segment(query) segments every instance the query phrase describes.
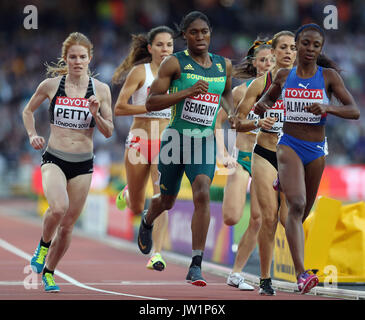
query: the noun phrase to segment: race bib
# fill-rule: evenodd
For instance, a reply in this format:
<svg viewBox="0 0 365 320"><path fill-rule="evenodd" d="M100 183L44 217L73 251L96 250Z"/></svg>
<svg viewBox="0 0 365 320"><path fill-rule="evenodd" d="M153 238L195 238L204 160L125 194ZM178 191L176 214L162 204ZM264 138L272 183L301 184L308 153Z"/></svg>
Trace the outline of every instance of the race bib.
<svg viewBox="0 0 365 320"><path fill-rule="evenodd" d="M270 109L265 112L264 117L268 117L277 118L277 120L274 124L271 129L267 130L264 131L266 131L274 133L278 133L282 130L285 117L285 111L284 104L282 100L278 99L275 103Z"/></svg>
<svg viewBox="0 0 365 320"><path fill-rule="evenodd" d="M287 88L285 91L285 100L286 120L284 120L288 122L307 123L318 123L321 121L322 115L315 115L305 109L305 107L312 105L314 103L323 104L323 89L305 89L291 88Z"/></svg>
<svg viewBox="0 0 365 320"><path fill-rule="evenodd" d="M89 103L87 98L75 98L61 97L57 97L54 109L54 125L65 128L78 129L88 129L92 120L92 115L88 107Z"/></svg>
<svg viewBox="0 0 365 320"><path fill-rule="evenodd" d="M181 115L181 119L192 123L206 126L210 126L212 125L219 107L220 96L218 94L210 93L205 94L199 94L199 95L187 98L185 100L183 108Z"/></svg>
<svg viewBox="0 0 365 320"><path fill-rule="evenodd" d="M246 118L249 120L259 120L260 118L260 116L254 113L254 111L255 107L253 106L248 114ZM249 131L250 133L257 134L259 132L259 128L255 128L254 130Z"/></svg>
<svg viewBox="0 0 365 320"><path fill-rule="evenodd" d="M170 109L166 109L159 111L153 111L142 114L134 115L134 117L152 118L159 118L170 119L171 115L171 109L169 108Z"/></svg>

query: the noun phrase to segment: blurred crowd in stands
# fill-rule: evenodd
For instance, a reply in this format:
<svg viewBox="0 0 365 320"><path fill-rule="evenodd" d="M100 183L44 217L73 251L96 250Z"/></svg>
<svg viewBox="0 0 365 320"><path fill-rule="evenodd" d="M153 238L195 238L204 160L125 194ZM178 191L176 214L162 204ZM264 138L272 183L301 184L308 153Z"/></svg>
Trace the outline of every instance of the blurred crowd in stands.
<svg viewBox="0 0 365 320"><path fill-rule="evenodd" d="M361 0L320 1L316 0L158 0L102 0L98 1L74 0L51 1L43 0L36 0L31 3L38 9L38 29L26 30L23 25L24 18L28 15L22 11L29 2L18 0L16 1L1 1L0 6L0 173L15 171L25 162L40 163L41 153L31 148L22 123L22 110L40 82L46 77L44 63L56 62L60 56L62 42L70 32L77 31L85 33L94 44L94 56L90 68L97 74L99 79L111 85L114 105L121 86L112 86L110 82L115 69L127 53L130 42L130 34L145 32L157 25L165 24L171 27L179 23L183 15L193 10L200 10L207 14L213 26L213 30L210 51L232 59L233 64L238 63L258 34L270 36L279 31L285 29L295 31L302 23L315 22L322 25L326 15L323 10L326 5L333 4L338 10L338 30L326 30L326 39L324 52L338 63L347 86L354 96L361 109L362 117L359 121L349 121L329 116L327 130L329 149L328 164L365 164L365 122L364 118L365 98L365 2ZM115 132L111 138L107 140L96 132L95 137L96 164L100 164L123 161L124 143L132 118L128 117L117 117L115 121ZM47 138L49 130L48 109L48 101L36 113L37 131ZM181 39L175 43L175 52L185 46ZM234 86L241 82L235 78Z"/></svg>

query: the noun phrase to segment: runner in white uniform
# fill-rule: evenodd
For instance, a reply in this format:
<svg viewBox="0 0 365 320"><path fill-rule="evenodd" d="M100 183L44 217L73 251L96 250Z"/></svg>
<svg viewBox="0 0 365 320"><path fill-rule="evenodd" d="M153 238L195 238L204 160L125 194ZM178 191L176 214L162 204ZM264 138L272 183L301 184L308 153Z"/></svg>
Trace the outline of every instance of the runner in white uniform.
<svg viewBox="0 0 365 320"><path fill-rule="evenodd" d="M146 112L145 103L151 85L164 58L173 53L173 31L165 26L153 28L147 35L133 35L131 50L129 54L115 72L113 79L114 84L120 82L124 74L128 72L114 109L115 116L134 116L133 122L125 144L126 148L124 157L127 179L127 185L117 196L116 204L119 209L124 209L126 204L135 215L140 215L145 206L145 195L148 180L150 176L153 184L153 195L160 194L157 166L161 134L169 122L171 113L169 109L153 112ZM156 221L153 235L154 247L146 268L162 271L167 265L160 255L167 228L167 210ZM132 104L128 102L132 97Z"/></svg>

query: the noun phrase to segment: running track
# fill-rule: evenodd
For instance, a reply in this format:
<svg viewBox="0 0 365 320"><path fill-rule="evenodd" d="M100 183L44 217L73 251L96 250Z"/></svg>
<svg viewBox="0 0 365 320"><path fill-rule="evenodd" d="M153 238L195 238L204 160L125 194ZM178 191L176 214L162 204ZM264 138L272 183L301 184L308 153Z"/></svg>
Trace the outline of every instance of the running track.
<svg viewBox="0 0 365 320"><path fill-rule="evenodd" d="M0 300L128 300L151 301L168 300L188 300L192 301L203 300L328 300L329 298L311 295L301 295L297 293L277 291L277 295L272 297L259 296L257 286L253 292L244 292L225 284L226 277L204 271L203 261L203 273L208 283L203 289L184 282L188 267L188 259L184 263L167 260L167 268L162 272L152 271L145 268L147 258L139 252L135 244L129 244L129 249L114 245L99 239L93 239L82 234L75 229L70 249L61 261L56 272L55 280L62 290L58 293L45 293L40 283L40 276L31 272L29 266L29 260L36 246L41 234L41 219L28 213L35 210L35 204L28 201L0 201Z"/></svg>

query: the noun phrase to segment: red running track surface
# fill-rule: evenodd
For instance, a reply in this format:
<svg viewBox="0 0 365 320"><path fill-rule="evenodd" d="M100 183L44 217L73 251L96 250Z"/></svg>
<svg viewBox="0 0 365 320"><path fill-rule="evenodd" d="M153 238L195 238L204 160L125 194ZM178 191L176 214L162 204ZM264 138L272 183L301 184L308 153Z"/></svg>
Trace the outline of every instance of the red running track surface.
<svg viewBox="0 0 365 320"><path fill-rule="evenodd" d="M223 301L234 300L329 300L323 297L276 291L277 295L272 297L260 296L257 288L250 292L241 291L237 289L226 285L224 277L204 272L203 262L203 274L209 284L205 287L197 287L185 282L188 265L177 264L166 259L167 267L163 272L159 272L146 269L147 257L138 252L134 252L111 246L104 242L74 233L70 248L57 267L56 282L61 288L60 293L45 293L40 283L42 278L30 271L29 260L37 245L41 235L41 218L29 219L21 215L14 213L14 202L0 203L0 300L137 300L141 301L166 300L219 300Z"/></svg>

